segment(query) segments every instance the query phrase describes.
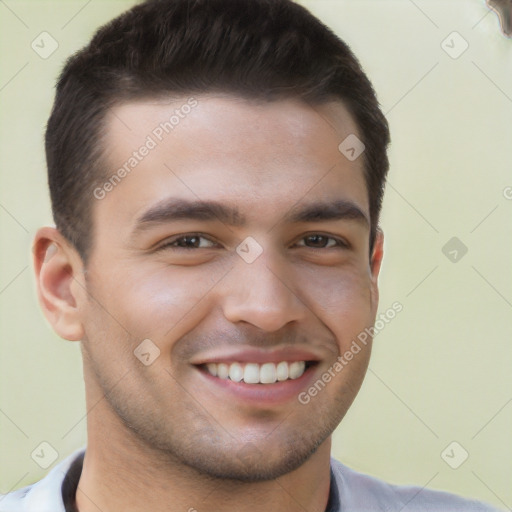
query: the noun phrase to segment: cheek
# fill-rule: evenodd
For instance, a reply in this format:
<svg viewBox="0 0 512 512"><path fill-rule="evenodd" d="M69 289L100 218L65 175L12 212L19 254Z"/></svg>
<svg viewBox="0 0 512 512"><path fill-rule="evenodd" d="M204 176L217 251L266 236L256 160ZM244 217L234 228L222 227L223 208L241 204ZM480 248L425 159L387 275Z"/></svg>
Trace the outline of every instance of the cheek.
<svg viewBox="0 0 512 512"><path fill-rule="evenodd" d="M304 290L312 306L318 305L320 309L330 315L339 315L345 312L352 314L359 311L363 314L371 308L371 280L367 270L353 266L345 269L327 268L302 269L296 274L300 289Z"/></svg>
<svg viewBox="0 0 512 512"><path fill-rule="evenodd" d="M175 342L201 321L207 313L205 307L207 294L219 279L215 271L199 274L193 267L185 268L162 267L154 269L123 268L119 265L114 271L93 276L88 287L92 299L84 307L83 316L86 329L86 347L97 373L103 377L105 387L112 386L122 378L128 388L133 389L160 381L167 382L170 376L161 372L167 366L168 356ZM153 364L144 367L133 352L147 339L151 340L158 348L162 357L157 356ZM149 344L151 358L155 355L154 349ZM130 375L125 380L124 375L128 370Z"/></svg>
<svg viewBox="0 0 512 512"><path fill-rule="evenodd" d="M363 268L352 267L342 271L338 269L321 269L317 268L308 272L300 272L300 288L306 292L304 301L318 319L332 331L338 340L340 350L344 350L359 333L373 324L375 313L372 305L371 282L367 269Z"/></svg>
<svg viewBox="0 0 512 512"><path fill-rule="evenodd" d="M177 335L185 326L195 322L205 314L206 299L209 292L223 276L225 269L212 266L208 271L200 270L196 267L173 267L163 265L153 269L146 269L142 271L119 272L119 279L108 284L114 295L110 300L116 296L114 308L128 330L142 339L149 338L162 341L171 337L176 339ZM128 274L129 280L125 279Z"/></svg>

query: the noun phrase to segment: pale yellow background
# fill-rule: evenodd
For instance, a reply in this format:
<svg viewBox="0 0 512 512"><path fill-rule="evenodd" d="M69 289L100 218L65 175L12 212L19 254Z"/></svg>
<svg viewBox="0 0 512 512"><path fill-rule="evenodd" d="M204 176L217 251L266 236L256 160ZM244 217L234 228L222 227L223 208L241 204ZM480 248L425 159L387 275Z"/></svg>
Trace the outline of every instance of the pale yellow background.
<svg viewBox="0 0 512 512"><path fill-rule="evenodd" d="M382 221L386 237L386 256L381 279L381 312L398 300L404 309L377 337L370 371L359 397L334 436L334 455L351 467L397 483L426 485L485 500L502 508L512 508L512 376L512 240L512 202L503 191L512 186L512 41L500 33L497 16L486 8L483 0L330 0L302 1L351 45L375 86L392 131L391 168ZM86 43L96 28L134 3L128 0L5 1L0 3L0 34L2 67L0 76L1 152L0 226L1 230L0 308L1 333L0 400L0 493L38 481L45 473L29 456L43 440L55 447L61 459L86 442L86 416L79 344L60 340L44 321L36 301L30 258L31 239L38 226L51 223L43 147L44 128L53 98L54 81L66 57ZM439 455L450 442L457 441L470 456L457 470L451 469ZM45 30L57 40L60 48L45 60L31 50L31 42ZM442 40L456 30L470 45L458 59L452 59L441 47ZM467 254L455 264L444 256L442 246L455 235L469 248Z"/></svg>

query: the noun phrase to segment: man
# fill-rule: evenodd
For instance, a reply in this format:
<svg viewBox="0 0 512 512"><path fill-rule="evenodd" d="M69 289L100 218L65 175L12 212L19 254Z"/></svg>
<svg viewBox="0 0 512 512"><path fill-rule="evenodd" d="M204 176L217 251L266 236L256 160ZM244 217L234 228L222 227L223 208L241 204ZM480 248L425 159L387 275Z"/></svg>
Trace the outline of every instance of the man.
<svg viewBox="0 0 512 512"><path fill-rule="evenodd" d="M378 221L387 169L388 127L370 83L347 46L304 9L288 0L151 0L132 9L99 30L89 45L69 60L61 76L45 139L55 228L40 228L33 247L40 304L56 332L65 339L81 342L86 386L88 445L57 465L44 480L2 498L1 511L244 511L431 511L491 511L489 506L441 492L395 486L357 473L330 457L331 434L347 412L362 383L370 358L371 340L360 335L371 331L378 307L378 276L383 253L383 237Z"/></svg>

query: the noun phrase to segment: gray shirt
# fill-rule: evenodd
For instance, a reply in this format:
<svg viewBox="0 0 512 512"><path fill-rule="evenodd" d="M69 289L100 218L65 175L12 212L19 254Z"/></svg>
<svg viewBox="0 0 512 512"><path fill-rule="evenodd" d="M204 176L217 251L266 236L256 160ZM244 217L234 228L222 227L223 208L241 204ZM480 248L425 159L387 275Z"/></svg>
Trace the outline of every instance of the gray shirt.
<svg viewBox="0 0 512 512"><path fill-rule="evenodd" d="M497 512L497 509L477 501L466 499L449 493L431 490L416 486L401 486L390 484L378 479L355 471L331 458L331 482L329 500L326 512L424 512L428 511L449 512ZM85 447L78 450L58 464L41 481L5 495L0 495L0 512L76 512L74 501L85 452Z"/></svg>

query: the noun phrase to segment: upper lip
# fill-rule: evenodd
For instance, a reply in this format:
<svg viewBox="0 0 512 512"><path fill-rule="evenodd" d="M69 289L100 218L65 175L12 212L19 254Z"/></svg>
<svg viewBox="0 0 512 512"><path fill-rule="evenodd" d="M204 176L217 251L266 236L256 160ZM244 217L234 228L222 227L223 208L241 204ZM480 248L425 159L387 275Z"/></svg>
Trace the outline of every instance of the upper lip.
<svg viewBox="0 0 512 512"><path fill-rule="evenodd" d="M204 354L196 357L190 363L197 365L212 363L232 363L237 362L262 364L271 362L276 363L283 361L291 362L298 361L319 361L320 357L309 350L292 347L278 348L280 349L266 350L251 348L241 350L241 348L211 350Z"/></svg>

